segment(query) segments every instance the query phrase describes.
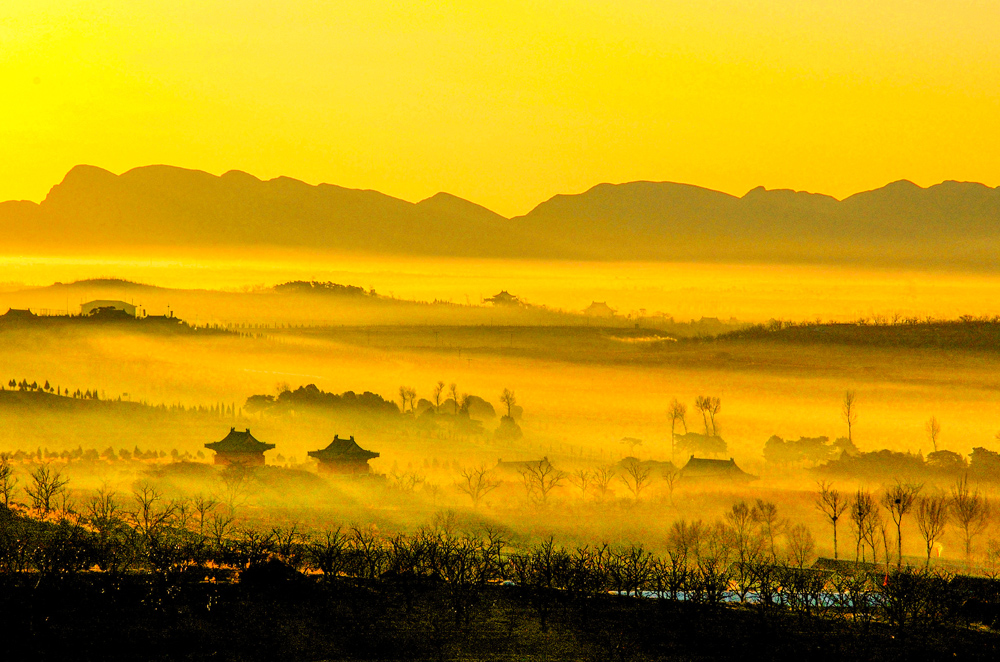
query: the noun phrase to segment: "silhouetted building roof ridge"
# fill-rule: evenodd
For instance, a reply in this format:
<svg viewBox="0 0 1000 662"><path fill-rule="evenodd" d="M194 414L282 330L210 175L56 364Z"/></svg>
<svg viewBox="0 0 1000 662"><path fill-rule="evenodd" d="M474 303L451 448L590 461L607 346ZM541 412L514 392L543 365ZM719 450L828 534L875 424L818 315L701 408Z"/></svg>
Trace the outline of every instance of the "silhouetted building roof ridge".
<svg viewBox="0 0 1000 662"><path fill-rule="evenodd" d="M217 442L205 444L204 447L217 452L230 453L238 453L263 452L270 449L274 449L275 445L262 442L253 437L248 427L242 432L236 430L235 427L231 427L230 433L223 439Z"/></svg>
<svg viewBox="0 0 1000 662"><path fill-rule="evenodd" d="M584 314L592 316L613 316L617 310L608 305L606 301L593 301L588 307L583 310Z"/></svg>
<svg viewBox="0 0 1000 662"><path fill-rule="evenodd" d="M547 456L540 458L541 459L510 461L505 461L501 458L499 458L495 469L508 470L519 470L524 468L528 465L544 463L549 463Z"/></svg>
<svg viewBox="0 0 1000 662"><path fill-rule="evenodd" d="M725 478L741 480L753 480L757 478L739 468L732 457L728 460L722 460L706 458L697 458L692 454L687 462L681 470L681 477L700 478Z"/></svg>
<svg viewBox="0 0 1000 662"><path fill-rule="evenodd" d="M30 309L17 309L9 308L7 312L2 317L6 317L18 319L31 318L37 317L37 315L31 312Z"/></svg>
<svg viewBox="0 0 1000 662"><path fill-rule="evenodd" d="M364 461L380 457L380 453L363 449L356 442L354 436L344 439L335 434L333 441L326 447L322 449L314 451L308 451L307 455L322 461L355 460Z"/></svg>

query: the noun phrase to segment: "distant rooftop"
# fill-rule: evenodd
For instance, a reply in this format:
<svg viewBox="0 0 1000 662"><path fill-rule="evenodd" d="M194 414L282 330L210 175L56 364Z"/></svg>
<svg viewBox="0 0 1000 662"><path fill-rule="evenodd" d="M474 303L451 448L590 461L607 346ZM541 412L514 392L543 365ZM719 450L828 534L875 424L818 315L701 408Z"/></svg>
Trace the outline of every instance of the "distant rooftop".
<svg viewBox="0 0 1000 662"><path fill-rule="evenodd" d="M334 440L326 447L320 450L314 451L310 451L306 454L321 461L365 461L379 457L380 453L366 450L361 448L355 441L353 436L347 439L342 439L335 435Z"/></svg>
<svg viewBox="0 0 1000 662"><path fill-rule="evenodd" d="M692 478L723 479L743 481L755 480L756 476L746 473L737 466L733 458L728 461L695 457L691 455L690 459L681 470L680 474L682 478Z"/></svg>
<svg viewBox="0 0 1000 662"><path fill-rule="evenodd" d="M100 310L105 309L110 309L122 311L134 317L136 314L136 306L123 301L113 300L95 300L81 304L81 315L91 315Z"/></svg>
<svg viewBox="0 0 1000 662"><path fill-rule="evenodd" d="M231 428L230 433L223 439L217 442L205 444L205 448L218 452L229 453L251 453L258 452L262 453L267 450L273 449L275 445L262 442L252 436L248 427L244 432L235 431L235 428Z"/></svg>
<svg viewBox="0 0 1000 662"><path fill-rule="evenodd" d="M16 309L10 308L3 316L4 318L11 319L29 319L34 318L37 316L28 309Z"/></svg>
<svg viewBox="0 0 1000 662"><path fill-rule="evenodd" d="M583 311L586 316L609 317L614 316L616 311L605 302L598 302L594 301Z"/></svg>

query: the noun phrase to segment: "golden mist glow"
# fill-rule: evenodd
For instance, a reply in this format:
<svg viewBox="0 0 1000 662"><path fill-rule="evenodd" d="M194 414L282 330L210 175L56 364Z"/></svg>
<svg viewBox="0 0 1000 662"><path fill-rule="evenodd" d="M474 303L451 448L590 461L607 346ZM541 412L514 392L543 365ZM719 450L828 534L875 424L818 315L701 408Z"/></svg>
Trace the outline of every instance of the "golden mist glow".
<svg viewBox="0 0 1000 662"><path fill-rule="evenodd" d="M39 199L73 165L84 161L116 171L158 162L222 172L237 167L262 177L287 176L378 190L413 200L444 189L508 214L522 213L556 192L577 192L598 182L643 179L685 181L741 194L755 185L807 189L841 196L905 177L924 185L951 178L1000 184L996 155L1000 143L1000 12L988 1L726 0L693 3L678 0L390 2L191 0L7 0L0 13L0 199Z"/></svg>

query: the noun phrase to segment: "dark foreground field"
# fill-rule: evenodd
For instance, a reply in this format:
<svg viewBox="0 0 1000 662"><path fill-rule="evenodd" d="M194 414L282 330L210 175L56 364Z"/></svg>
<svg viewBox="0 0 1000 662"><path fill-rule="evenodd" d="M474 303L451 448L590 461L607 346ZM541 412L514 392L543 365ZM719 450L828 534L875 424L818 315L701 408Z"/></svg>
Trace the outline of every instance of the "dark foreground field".
<svg viewBox="0 0 1000 662"><path fill-rule="evenodd" d="M68 578L5 577L0 595L0 632L8 660L229 660L454 659L497 660L554 659L630 660L786 659L830 660L997 659L998 634L962 624L899 627L881 621L868 622L747 605L728 607L604 595L576 601L560 596L537 597L516 586L482 586L467 594L464 610L456 613L451 588L439 583L325 581L265 571L245 574L242 583L179 582L167 586L145 574L111 578L93 575Z"/></svg>
<svg viewBox="0 0 1000 662"><path fill-rule="evenodd" d="M493 528L463 531L446 519L412 533L391 534L368 525L317 532L236 525L228 511L210 506L181 518L178 503L165 504L149 487L137 492L134 512L103 490L89 501L86 515L49 508L38 483L34 516L0 505L0 660L403 660L526 660L531 659L642 660L786 659L831 660L996 659L1000 651L1000 580L882 564L823 561L811 566L777 557L744 528L687 524L673 529L667 555L656 555L640 545L595 544L565 549L551 540L514 544Z"/></svg>

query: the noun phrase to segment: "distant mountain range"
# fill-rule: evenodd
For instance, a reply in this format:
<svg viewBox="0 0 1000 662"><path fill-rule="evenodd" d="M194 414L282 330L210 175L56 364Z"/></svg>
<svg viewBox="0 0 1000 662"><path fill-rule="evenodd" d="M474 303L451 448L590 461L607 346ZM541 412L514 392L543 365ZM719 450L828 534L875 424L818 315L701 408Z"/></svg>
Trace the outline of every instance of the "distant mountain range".
<svg viewBox="0 0 1000 662"><path fill-rule="evenodd" d="M375 191L350 189L326 184L315 186L285 177L264 181L235 170L221 176L168 166L141 167L119 175L91 166L76 166L41 204L22 201L0 202L0 249L21 251L119 249L163 247L273 247L365 252L377 254L575 259L902 263L995 264L1000 254L1000 190L976 183L948 181L925 189L905 180L840 200L820 194L757 188L740 197L691 185L666 182L603 183L577 195L556 195L525 215L510 219L445 192L414 204Z"/></svg>

